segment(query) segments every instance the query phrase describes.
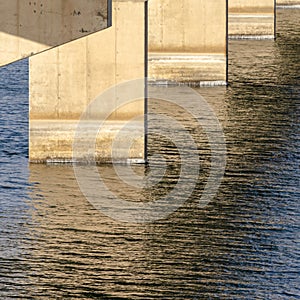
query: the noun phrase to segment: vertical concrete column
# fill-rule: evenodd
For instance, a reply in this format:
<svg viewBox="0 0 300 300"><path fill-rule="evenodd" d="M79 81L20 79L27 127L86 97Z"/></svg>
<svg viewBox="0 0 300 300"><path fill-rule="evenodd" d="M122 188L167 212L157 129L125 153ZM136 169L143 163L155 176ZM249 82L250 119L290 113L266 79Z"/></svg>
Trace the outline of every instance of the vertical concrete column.
<svg viewBox="0 0 300 300"><path fill-rule="evenodd" d="M276 11L275 6L275 0L228 0L229 10L228 23L229 21L229 38L275 38L275 15Z"/></svg>
<svg viewBox="0 0 300 300"><path fill-rule="evenodd" d="M227 6L226 1L222 0L206 1L208 0L151 0L149 3L149 78L157 82L177 82L197 85L206 84L225 84L226 80L227 16Z"/></svg>
<svg viewBox="0 0 300 300"><path fill-rule="evenodd" d="M30 145L29 156L31 162L64 162L72 160L72 148L76 126L80 117L90 103L100 94L119 83L138 78L143 78L145 74L146 51L145 46L145 1L113 0L113 25L109 28L37 55L30 58ZM111 162L112 141L124 124L133 117L144 114L144 99L140 99L132 104L118 109L118 92L106 101L115 103L116 112L112 114L106 122L101 134L97 137L96 160L100 162ZM130 150L130 158L144 160L144 137L140 136L135 142ZM107 115L107 102L98 104L97 110L91 113L97 121ZM140 121L131 130L144 131L144 122ZM144 96L144 86L137 86L141 89L140 94ZM127 136L128 140L133 132L129 131Z"/></svg>

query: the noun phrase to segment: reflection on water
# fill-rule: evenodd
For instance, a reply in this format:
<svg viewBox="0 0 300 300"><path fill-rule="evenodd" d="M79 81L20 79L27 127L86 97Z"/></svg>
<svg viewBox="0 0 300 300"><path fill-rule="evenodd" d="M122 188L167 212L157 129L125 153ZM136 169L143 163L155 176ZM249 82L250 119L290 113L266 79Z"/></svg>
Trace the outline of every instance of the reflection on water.
<svg viewBox="0 0 300 300"><path fill-rule="evenodd" d="M299 145L299 62L300 10L280 10L278 18L278 41L230 41L230 87L196 89L203 95L214 110L223 126L227 144L227 165L225 177L217 195L205 208L199 208L197 203L207 177L210 150L202 130L195 132L200 153L201 170L195 191L182 207L165 219L149 224L134 225L114 221L95 209L83 196L79 189L71 166L61 166L27 165L27 63L23 62L0 70L1 127L0 132L0 293L1 299L71 299L75 298L88 299L300 299L299 280ZM167 158L168 172L158 186L147 194L146 202L166 192L178 180L178 153L172 144L165 140L150 136L150 154L159 153ZM112 166L102 166L100 172L109 186L121 194L130 194L116 178ZM134 171L140 175L150 171L142 166L137 166ZM159 162L151 168L160 174Z"/></svg>

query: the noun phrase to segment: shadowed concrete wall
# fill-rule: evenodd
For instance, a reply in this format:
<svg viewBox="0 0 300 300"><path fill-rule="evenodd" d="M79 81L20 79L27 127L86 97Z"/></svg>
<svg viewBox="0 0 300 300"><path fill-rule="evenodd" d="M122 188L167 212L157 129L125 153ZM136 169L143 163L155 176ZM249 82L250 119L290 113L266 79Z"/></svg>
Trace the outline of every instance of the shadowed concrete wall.
<svg viewBox="0 0 300 300"><path fill-rule="evenodd" d="M91 101L106 89L124 81L145 77L145 1L122 1L114 0L113 5L113 26L107 29L34 56L30 58L30 161L34 162L57 161L67 161L72 159L72 146L75 128L81 115ZM144 114L144 98L118 110L117 108L118 92L114 97L108 101L116 101L116 111L106 123L103 135L97 138L97 160L103 162L110 161L112 140L122 126L133 117ZM131 151L131 159L144 159L144 123L141 119L130 130L142 132L140 139L136 140ZM106 103L102 103L94 114L95 119L101 119L106 113ZM144 95L144 85L138 87ZM127 132L126 140L133 133Z"/></svg>
<svg viewBox="0 0 300 300"><path fill-rule="evenodd" d="M0 0L0 66L42 51L50 48L90 34L108 27L111 23L109 11L111 10L110 5L108 0L30 0Z"/></svg>
<svg viewBox="0 0 300 300"><path fill-rule="evenodd" d="M256 38L254 37L275 38L275 0L229 0L228 4L229 6L229 14L228 18L229 26L229 37L234 38Z"/></svg>
<svg viewBox="0 0 300 300"><path fill-rule="evenodd" d="M226 1L222 0L206 1L208 0L151 0L149 3L149 75L150 79L158 81L172 81L196 84L212 82L224 83L226 79Z"/></svg>

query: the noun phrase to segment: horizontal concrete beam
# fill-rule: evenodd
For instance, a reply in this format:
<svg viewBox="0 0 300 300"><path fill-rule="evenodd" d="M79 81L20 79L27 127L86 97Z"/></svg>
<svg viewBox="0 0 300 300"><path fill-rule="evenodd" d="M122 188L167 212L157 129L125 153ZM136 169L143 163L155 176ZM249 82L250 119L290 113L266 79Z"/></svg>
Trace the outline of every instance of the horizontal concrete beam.
<svg viewBox="0 0 300 300"><path fill-rule="evenodd" d="M0 0L0 66L10 63L17 60L82 37L106 28L111 25L111 0L12 0Z"/></svg>

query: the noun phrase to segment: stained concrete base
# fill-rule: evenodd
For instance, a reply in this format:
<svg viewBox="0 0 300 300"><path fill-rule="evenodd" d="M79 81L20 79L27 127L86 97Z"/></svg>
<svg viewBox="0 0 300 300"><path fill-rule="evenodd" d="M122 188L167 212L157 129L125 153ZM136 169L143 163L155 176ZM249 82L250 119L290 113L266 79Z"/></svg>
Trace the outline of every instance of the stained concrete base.
<svg viewBox="0 0 300 300"><path fill-rule="evenodd" d="M261 14L229 14L228 18L229 26L229 38L232 39L240 38L266 39L274 39L275 36L274 31L274 15L266 14L265 15Z"/></svg>
<svg viewBox="0 0 300 300"><path fill-rule="evenodd" d="M99 128L99 121L88 121L80 124L81 132L77 131L78 121L62 120L34 120L30 122L30 143L29 147L30 157L30 162L35 163L88 163L92 162L101 163L110 163L113 161L119 163L127 163L129 162L140 163L144 162L144 122L138 121L132 121L129 126L123 121L106 121ZM75 141L76 146L72 147Z"/></svg>
<svg viewBox="0 0 300 300"><path fill-rule="evenodd" d="M149 53L148 63L149 65L149 79L151 83L155 82L159 84L182 83L195 86L206 85L227 85L225 80L226 76L226 56L222 54L218 55L212 55L208 54L206 55L194 53L152 53Z"/></svg>

